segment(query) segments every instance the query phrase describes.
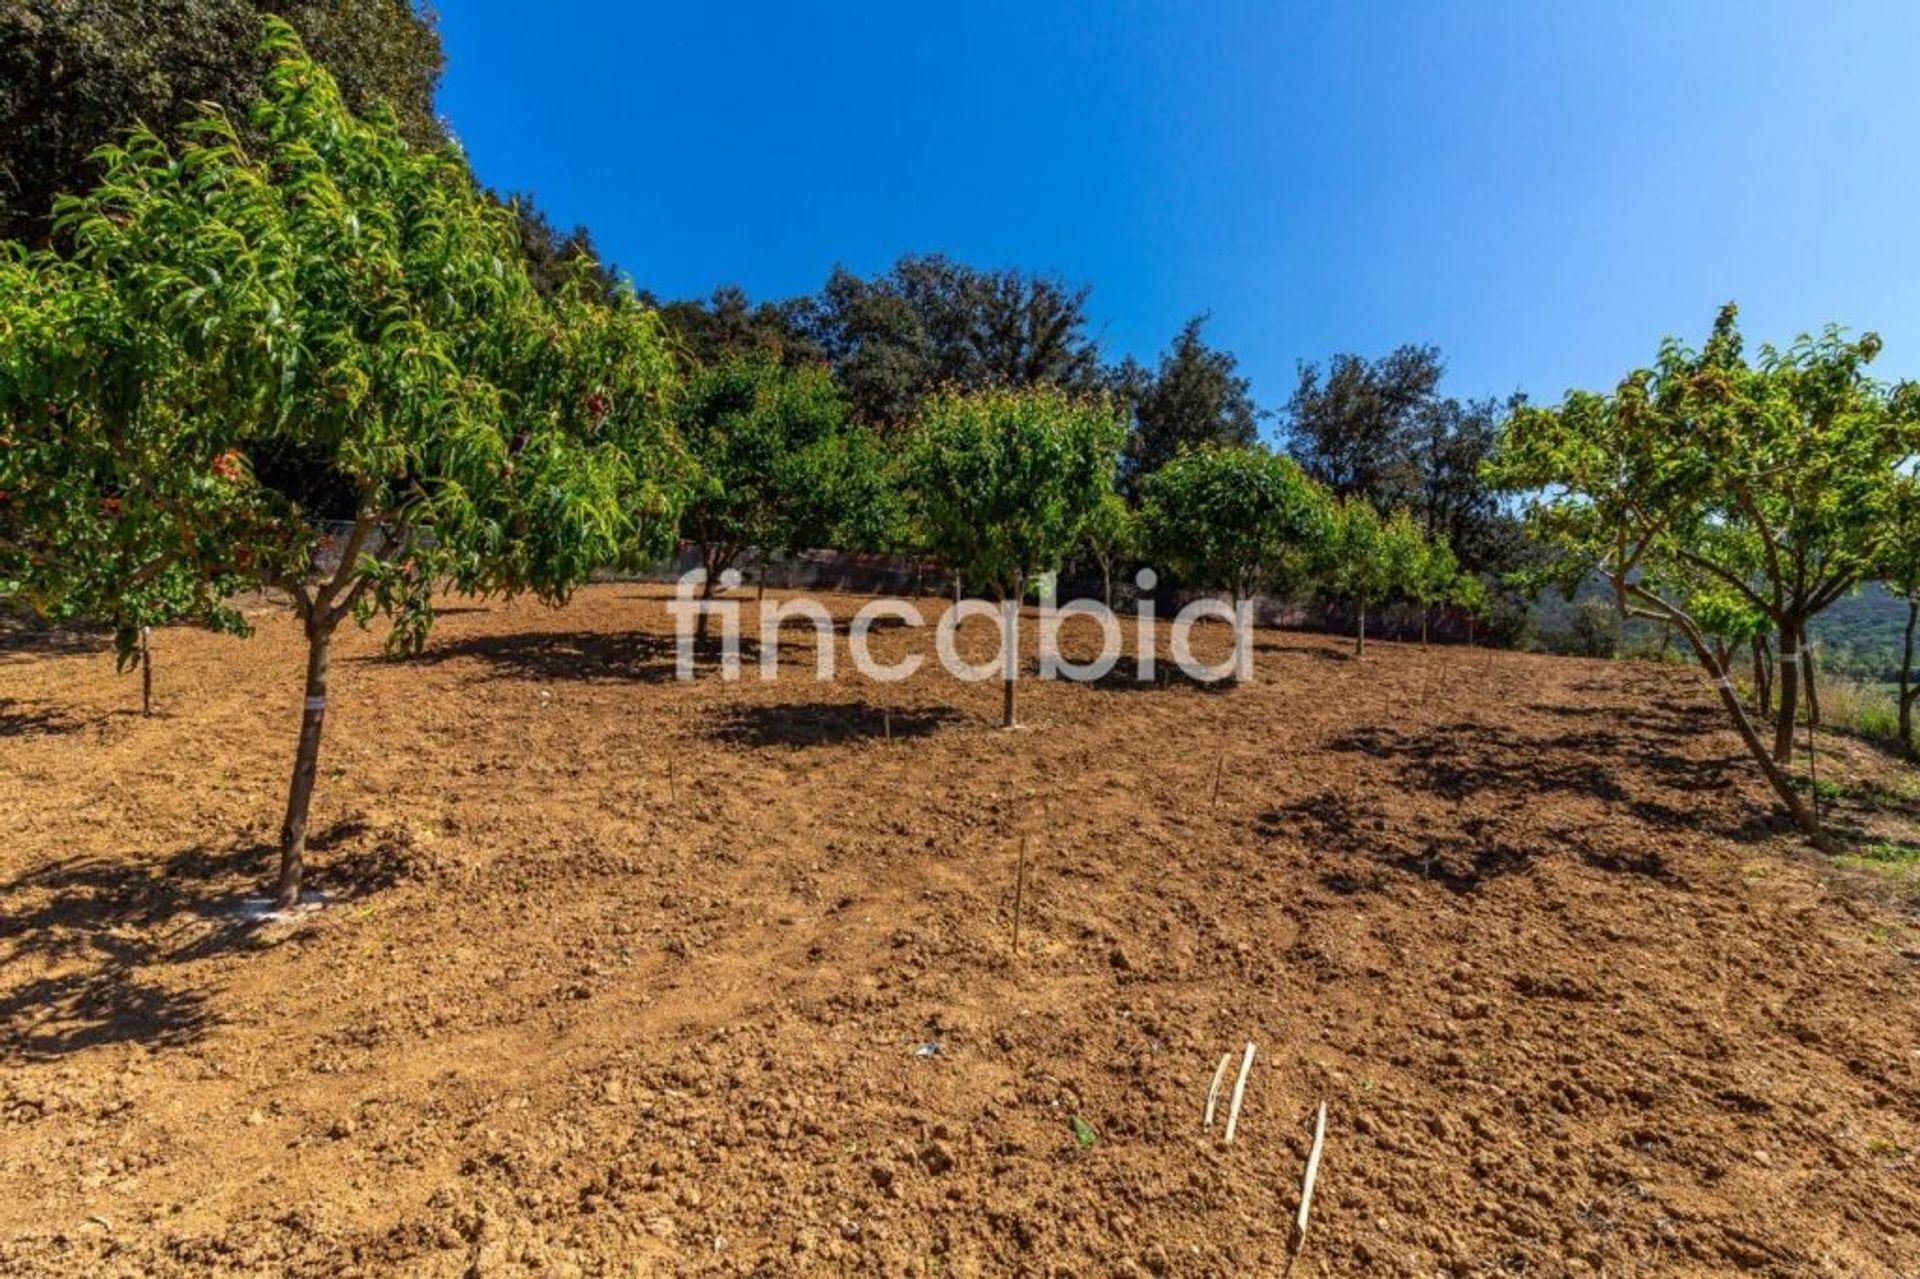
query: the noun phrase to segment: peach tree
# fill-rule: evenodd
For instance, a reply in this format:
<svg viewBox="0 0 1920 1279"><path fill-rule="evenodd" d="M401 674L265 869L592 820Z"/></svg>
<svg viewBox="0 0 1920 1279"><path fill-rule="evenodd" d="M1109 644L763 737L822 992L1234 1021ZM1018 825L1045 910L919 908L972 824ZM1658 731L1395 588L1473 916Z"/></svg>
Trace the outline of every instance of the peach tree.
<svg viewBox="0 0 1920 1279"><path fill-rule="evenodd" d="M1698 350L1669 339L1652 367L1631 372L1612 393L1572 392L1558 407L1521 406L1505 425L1489 474L1494 483L1528 494L1530 525L1571 571L1597 573L1611 584L1621 613L1674 627L1684 636L1759 768L1803 832L1820 837L1819 815L1797 792L1784 768L1791 760L1809 622L1884 564L1897 531L1893 514L1903 468L1920 452L1920 386L1878 382L1867 373L1882 344L1874 333L1852 338L1836 328L1746 358L1733 306L1727 306ZM1722 616L1732 607L1749 614L1779 638L1778 702L1771 746L1748 716L1699 613L1704 602Z"/></svg>
<svg viewBox="0 0 1920 1279"><path fill-rule="evenodd" d="M1045 386L939 393L925 402L910 448L908 481L919 528L930 551L969 582L983 585L1001 602L1004 620L1002 637L1003 727L1016 726L1017 633L1012 619L1032 577L1057 569L1081 541L1105 494L1111 493L1125 427L1111 405Z"/></svg>
<svg viewBox="0 0 1920 1279"><path fill-rule="evenodd" d="M331 643L343 621L390 617L395 648L418 648L432 623L436 590L533 595L557 603L599 566L659 553L671 533L680 467L665 414L674 372L654 314L625 294L606 304L581 287L542 297L523 269L512 213L483 198L457 150L412 148L387 113L357 119L285 25L271 23L266 46L278 58L244 146L232 122L213 111L189 127L177 152L143 129L101 153L101 185L61 203L57 218L74 247L68 258L11 256L0 272L0 417L9 436L0 482L0 588L50 614L84 610L116 624L124 643L155 583L169 583L169 608L235 631L247 624L226 602L237 586L272 591L288 600L304 634L307 670L274 899L284 909L299 901L308 818L329 691Z"/></svg>
<svg viewBox="0 0 1920 1279"><path fill-rule="evenodd" d="M1205 445L1183 450L1145 480L1141 520L1149 553L1184 586L1227 593L1237 619L1240 604L1264 587L1298 573L1325 538L1330 509L1326 494L1292 459L1259 446Z"/></svg>
<svg viewBox="0 0 1920 1279"><path fill-rule="evenodd" d="M896 508L887 479L887 455L873 431L849 422L847 404L828 369L818 365L786 366L764 355L731 355L690 372L674 416L693 470L682 531L699 545L704 573L703 598L711 597L722 574L751 549L765 560L810 546L834 544L844 549L888 549L890 513ZM706 633L707 613L698 617L701 635Z"/></svg>

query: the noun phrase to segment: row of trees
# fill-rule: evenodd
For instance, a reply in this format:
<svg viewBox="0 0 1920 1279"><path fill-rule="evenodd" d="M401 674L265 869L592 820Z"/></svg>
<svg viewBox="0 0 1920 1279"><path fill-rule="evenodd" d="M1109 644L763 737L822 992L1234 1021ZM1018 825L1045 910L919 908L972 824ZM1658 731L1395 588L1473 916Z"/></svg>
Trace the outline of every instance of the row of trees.
<svg viewBox="0 0 1920 1279"><path fill-rule="evenodd" d="M1811 693L1806 641L1812 619L1867 581L1883 579L1914 600L1920 539L1915 536L1916 460L1920 458L1920 384L1878 382L1867 370L1882 347L1876 334L1851 337L1836 328L1747 358L1732 305L1727 306L1700 349L1669 339L1651 367L1630 373L1612 393L1576 392L1554 408L1521 405L1506 423L1489 473L1495 481L1527 495L1532 531L1560 554L1550 572L1567 584L1597 572L1610 584L1620 612L1674 628L1686 639L1758 766L1804 832L1819 837L1819 815L1794 786L1789 773L1802 704ZM1773 705L1772 733L1757 725L1733 687L1731 652L1751 648L1756 694ZM1905 740L1912 748L1912 643L1900 692Z"/></svg>

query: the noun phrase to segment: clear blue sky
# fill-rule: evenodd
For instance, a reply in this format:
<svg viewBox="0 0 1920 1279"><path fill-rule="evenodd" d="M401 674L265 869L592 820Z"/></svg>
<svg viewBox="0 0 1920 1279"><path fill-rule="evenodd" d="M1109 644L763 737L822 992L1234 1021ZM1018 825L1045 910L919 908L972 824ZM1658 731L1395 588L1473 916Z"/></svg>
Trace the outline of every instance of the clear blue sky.
<svg viewBox="0 0 1920 1279"><path fill-rule="evenodd" d="M1884 334L1884 374L1920 374L1920 4L1743 3L965 4L504 4L446 0L439 7L449 63L440 102L486 183L534 192L558 223L586 222L609 258L662 297L699 296L734 282L759 299L813 291L836 262L866 274L907 251L940 250L979 265L1041 268L1093 286L1092 312L1108 354L1155 355L1190 313L1211 310L1210 337L1238 353L1263 405L1284 402L1298 361L1348 349L1376 355L1404 341L1436 342L1449 358L1448 390L1465 395L1609 385L1669 332L1700 339L1722 300L1739 300L1750 340L1780 340L1832 320Z"/></svg>

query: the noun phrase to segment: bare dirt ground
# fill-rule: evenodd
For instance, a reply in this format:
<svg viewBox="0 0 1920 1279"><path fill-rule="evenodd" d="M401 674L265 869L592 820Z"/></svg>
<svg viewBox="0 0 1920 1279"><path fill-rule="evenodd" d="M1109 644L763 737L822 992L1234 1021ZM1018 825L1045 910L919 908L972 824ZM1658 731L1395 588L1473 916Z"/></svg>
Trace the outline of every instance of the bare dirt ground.
<svg viewBox="0 0 1920 1279"><path fill-rule="evenodd" d="M675 683L662 587L603 585L556 612L527 602L450 608L424 658L384 659L377 635L348 635L336 663L311 878L333 905L296 924L247 929L234 909L267 875L300 701L294 626L268 613L251 641L169 630L157 639L159 716L139 718L136 681L85 644L0 657L0 1272L11 1274L1282 1274L1315 1105L1329 1105L1327 1148L1298 1274L1913 1275L1920 1272L1920 944L1905 900L1787 838L1697 675L1676 669L1380 644L1354 662L1338 640L1262 631L1256 684L1235 690L1024 683L1025 732L997 732L998 689L927 670L904 684L812 683L808 646L788 644L779 681ZM1200 1122L1216 1061L1258 1044L1235 1143ZM1009 944L1021 836L1032 855L1018 957ZM931 645L904 629L883 636L882 656Z"/></svg>

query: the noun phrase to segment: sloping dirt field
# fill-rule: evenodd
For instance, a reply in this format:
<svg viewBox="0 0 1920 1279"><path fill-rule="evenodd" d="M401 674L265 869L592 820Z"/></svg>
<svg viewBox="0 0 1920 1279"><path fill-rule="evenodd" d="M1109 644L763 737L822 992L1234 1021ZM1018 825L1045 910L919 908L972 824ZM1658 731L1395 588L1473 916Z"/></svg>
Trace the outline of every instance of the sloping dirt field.
<svg viewBox="0 0 1920 1279"><path fill-rule="evenodd" d="M383 659L377 635L350 635L336 660L311 878L332 904L299 922L249 929L236 910L268 872L300 696L294 626L268 613L250 642L173 630L158 637L158 717L137 717L137 681L84 644L0 659L0 1272L11 1274L1282 1274L1316 1108L1328 1103L1326 1150L1298 1274L1912 1275L1920 1272L1920 944L1902 901L1785 837L1698 676L1674 669L1379 644L1358 663L1333 639L1262 631L1251 687L1023 684L1024 732L997 731L999 689L927 670L904 684L813 683L809 646L790 642L779 681L676 683L661 586L601 585L558 612L527 602L452 607L422 659ZM1216 1062L1257 1043L1235 1143L1201 1125ZM1010 942L1021 838L1031 861L1017 957ZM932 648L927 633L893 630L880 655Z"/></svg>

